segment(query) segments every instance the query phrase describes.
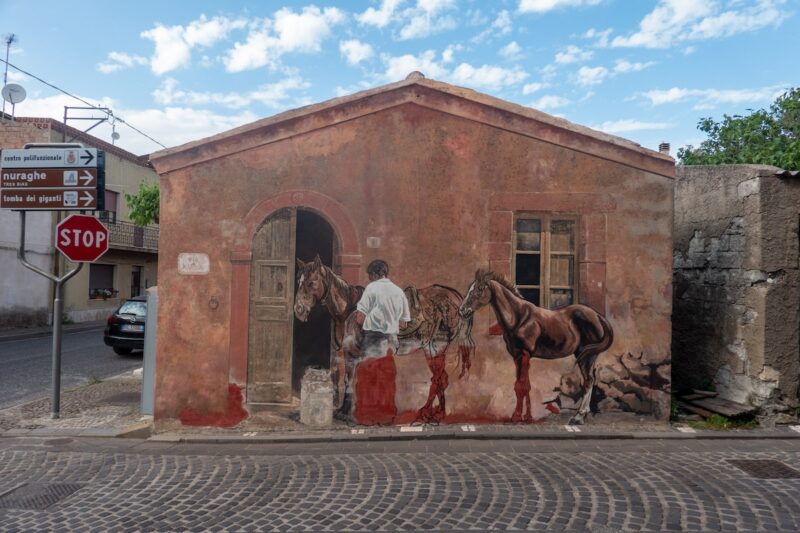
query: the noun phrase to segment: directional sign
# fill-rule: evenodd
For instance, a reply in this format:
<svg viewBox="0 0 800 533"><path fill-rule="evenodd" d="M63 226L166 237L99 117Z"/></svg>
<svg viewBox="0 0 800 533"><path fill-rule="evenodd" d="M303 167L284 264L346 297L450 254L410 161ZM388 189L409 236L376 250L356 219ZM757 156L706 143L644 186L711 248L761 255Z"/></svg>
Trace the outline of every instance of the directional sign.
<svg viewBox="0 0 800 533"><path fill-rule="evenodd" d="M59 189L0 189L0 202L3 208L19 210L97 210L97 189L67 189L61 188Z"/></svg>
<svg viewBox="0 0 800 533"><path fill-rule="evenodd" d="M97 149L91 148L33 148L31 149L3 149L0 165L3 169L18 168L80 167L98 167Z"/></svg>
<svg viewBox="0 0 800 533"><path fill-rule="evenodd" d="M84 215L71 215L59 223L56 230L56 248L72 262L94 262L109 249L109 231L96 217Z"/></svg>
<svg viewBox="0 0 800 533"><path fill-rule="evenodd" d="M36 169L15 169L3 169L0 173L0 188L41 188L82 187L96 189L97 185L97 168L62 169L50 168Z"/></svg>
<svg viewBox="0 0 800 533"><path fill-rule="evenodd" d="M96 210L104 208L105 173L105 153L94 148L68 147L62 146L24 149L4 149L0 155L0 208L20 210Z"/></svg>

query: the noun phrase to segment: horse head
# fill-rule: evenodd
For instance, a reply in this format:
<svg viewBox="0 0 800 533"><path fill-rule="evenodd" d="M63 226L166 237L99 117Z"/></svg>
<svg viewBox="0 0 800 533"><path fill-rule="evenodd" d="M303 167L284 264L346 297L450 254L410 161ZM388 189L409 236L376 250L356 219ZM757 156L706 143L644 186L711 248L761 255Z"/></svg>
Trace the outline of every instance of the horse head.
<svg viewBox="0 0 800 533"><path fill-rule="evenodd" d="M326 281L324 278L324 268L318 254L313 261L306 263L297 258L297 289L295 293L294 313L296 318L303 322L307 322L310 310L325 297L326 287Z"/></svg>
<svg viewBox="0 0 800 533"><path fill-rule="evenodd" d="M484 269L480 269L476 271L475 278L471 284L459 309L459 314L462 319L468 319L473 315L475 311L488 304L491 298L491 291L488 282L495 277L492 272Z"/></svg>

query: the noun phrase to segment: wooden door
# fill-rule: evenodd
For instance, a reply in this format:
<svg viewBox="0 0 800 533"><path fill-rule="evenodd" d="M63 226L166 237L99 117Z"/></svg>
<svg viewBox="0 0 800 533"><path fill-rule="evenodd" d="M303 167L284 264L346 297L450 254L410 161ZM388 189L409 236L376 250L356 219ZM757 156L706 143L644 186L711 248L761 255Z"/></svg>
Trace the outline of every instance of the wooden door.
<svg viewBox="0 0 800 533"><path fill-rule="evenodd" d="M290 403L292 399L293 307L294 286L296 211L293 207L275 213L263 224L254 237L251 265L247 397L248 403Z"/></svg>

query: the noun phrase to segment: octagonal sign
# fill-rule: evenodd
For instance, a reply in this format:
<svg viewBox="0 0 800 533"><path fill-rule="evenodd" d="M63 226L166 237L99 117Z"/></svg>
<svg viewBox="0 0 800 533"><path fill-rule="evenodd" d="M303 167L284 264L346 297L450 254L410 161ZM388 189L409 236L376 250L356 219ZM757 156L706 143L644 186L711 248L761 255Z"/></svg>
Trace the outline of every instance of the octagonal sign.
<svg viewBox="0 0 800 533"><path fill-rule="evenodd" d="M56 234L56 246L59 251L72 262L94 262L107 252L109 247L109 233L107 228L96 218L92 216L72 214L58 224Z"/></svg>

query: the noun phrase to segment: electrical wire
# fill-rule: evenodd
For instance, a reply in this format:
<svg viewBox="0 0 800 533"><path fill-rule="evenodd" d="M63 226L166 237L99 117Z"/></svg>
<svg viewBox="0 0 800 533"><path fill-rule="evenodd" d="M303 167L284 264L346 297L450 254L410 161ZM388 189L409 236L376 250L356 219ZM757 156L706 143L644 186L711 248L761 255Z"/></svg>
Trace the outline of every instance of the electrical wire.
<svg viewBox="0 0 800 533"><path fill-rule="evenodd" d="M33 78L46 85L62 93L83 103L92 108L107 114L126 126L155 143L164 148L168 148L150 136L132 125L120 117L93 104L60 88L17 66L0 58L2 62L22 73Z"/></svg>

